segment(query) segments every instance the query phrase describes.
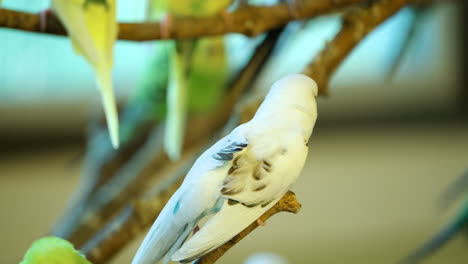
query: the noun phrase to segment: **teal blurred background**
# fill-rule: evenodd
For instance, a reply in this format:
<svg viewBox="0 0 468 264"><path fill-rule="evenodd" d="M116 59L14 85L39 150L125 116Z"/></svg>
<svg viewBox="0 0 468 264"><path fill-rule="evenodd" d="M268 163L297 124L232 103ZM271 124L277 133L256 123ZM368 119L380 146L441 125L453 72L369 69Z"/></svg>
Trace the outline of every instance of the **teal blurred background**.
<svg viewBox="0 0 468 264"><path fill-rule="evenodd" d="M467 101L462 69L463 48L460 4L437 4L420 18L413 42L404 57L394 79L388 80L389 66L398 53L398 47L403 43L414 15L409 9L403 10L364 40L340 68L331 82L329 97L319 99L319 119L310 143L310 155L302 176L294 189L303 205L300 215L280 214L268 221L268 225L256 231L226 255L220 263L240 263L253 253L260 251L276 252L293 263L393 263L423 242L455 212L457 204L443 212L437 208L437 199L446 187L468 167L468 125L463 103ZM0 33L0 207L2 211L0 230L1 263L17 263L32 241L45 234L62 211L78 182L88 119L101 111L93 74L88 64L74 53L67 38L2 29ZM266 89L274 80L287 73L300 71L338 30L340 22L336 16L326 16L301 24L294 23L287 29L295 35L283 41L283 48L277 52L255 85ZM114 82L119 101L123 103L138 82L153 44L118 41L115 50ZM461 236L426 263L468 263L468 243ZM145 0L126 1L119 2L119 21L141 21L144 16ZM48 1L3 0L2 7L30 12L38 12L48 6ZM143 237L140 237L112 263L128 263ZM233 42L245 45L246 37L232 35ZM237 64L239 48L233 48L231 62Z"/></svg>

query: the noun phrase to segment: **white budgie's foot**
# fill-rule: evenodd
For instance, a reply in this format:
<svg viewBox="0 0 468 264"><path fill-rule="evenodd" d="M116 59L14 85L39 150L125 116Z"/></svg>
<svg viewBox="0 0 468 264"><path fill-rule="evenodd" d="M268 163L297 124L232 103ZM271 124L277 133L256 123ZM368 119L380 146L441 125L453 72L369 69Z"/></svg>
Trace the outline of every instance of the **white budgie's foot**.
<svg viewBox="0 0 468 264"><path fill-rule="evenodd" d="M256 221L259 226L266 226L266 222L262 221L259 217Z"/></svg>
<svg viewBox="0 0 468 264"><path fill-rule="evenodd" d="M200 229L200 228L197 224L193 230L193 235L197 233Z"/></svg>

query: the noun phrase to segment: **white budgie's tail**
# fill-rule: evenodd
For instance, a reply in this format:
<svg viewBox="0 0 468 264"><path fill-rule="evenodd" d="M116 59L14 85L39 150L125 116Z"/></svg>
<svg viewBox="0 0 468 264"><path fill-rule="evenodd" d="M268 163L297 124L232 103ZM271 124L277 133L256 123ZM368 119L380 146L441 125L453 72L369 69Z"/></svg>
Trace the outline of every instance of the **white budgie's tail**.
<svg viewBox="0 0 468 264"><path fill-rule="evenodd" d="M164 208L153 225L140 246L135 256L132 261L132 264L154 264L163 259L163 263L169 262L171 256L181 245L190 234L194 227L195 223L186 223L179 217L174 217L175 210L178 210L178 206L176 203L177 199L175 194Z"/></svg>
<svg viewBox="0 0 468 264"><path fill-rule="evenodd" d="M171 68L167 96L167 114L165 128L165 133L164 148L166 152L171 160L178 160L183 146L183 141L185 129L185 124L187 116L187 86L186 65L185 58L180 54L176 52L173 52L171 60Z"/></svg>
<svg viewBox="0 0 468 264"><path fill-rule="evenodd" d="M98 87L100 91L108 128L110 134L111 142L114 148L119 148L119 133L118 116L113 89L111 71L110 69L98 69L96 72L96 76Z"/></svg>
<svg viewBox="0 0 468 264"><path fill-rule="evenodd" d="M177 251L172 256L172 260L184 263L192 262L209 252L217 248L232 238L246 228L276 203L279 199L269 202L269 206L263 207L259 205L255 207L246 207L240 203L233 205L228 205L226 201L219 212L209 219L205 225L195 234Z"/></svg>

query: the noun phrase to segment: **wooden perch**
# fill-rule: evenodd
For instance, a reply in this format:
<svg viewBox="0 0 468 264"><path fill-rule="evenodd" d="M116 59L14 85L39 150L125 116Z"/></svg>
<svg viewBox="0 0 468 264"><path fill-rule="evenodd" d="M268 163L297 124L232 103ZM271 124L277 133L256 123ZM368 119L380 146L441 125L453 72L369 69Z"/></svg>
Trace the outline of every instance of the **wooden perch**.
<svg viewBox="0 0 468 264"><path fill-rule="evenodd" d="M302 3L296 6L296 10L291 10L290 6L285 2L270 6L249 6L236 10L229 14L227 19L225 14L220 14L212 16L199 18L174 18L169 34L171 39L187 39L207 36L222 35L228 33L238 33L250 36L255 36L259 34L285 25L291 21L310 18L335 11L339 9L365 2L365 0L315 0L313 1L297 1ZM40 14L35 14L3 9L0 9L0 27L33 32L57 35L67 35L66 31L61 23L55 15L47 15L45 28L41 30L40 18ZM119 40L140 41L158 40L162 39L161 30L161 25L158 23L119 23Z"/></svg>
<svg viewBox="0 0 468 264"><path fill-rule="evenodd" d="M201 258L194 263L196 264L209 264L214 263L230 249L248 235L259 226L256 220L240 233L224 244L220 247L212 251ZM301 210L301 204L297 201L296 196L292 191L288 191L277 203L260 217L260 220L264 222L272 216L280 212L288 212L296 214Z"/></svg>
<svg viewBox="0 0 468 264"><path fill-rule="evenodd" d="M393 15L404 6L410 2L409 0L382 0L376 2L367 8L362 8L350 11L344 15L341 29L334 39L316 56L312 63L307 66L303 73L311 77L317 82L319 89L319 94L328 94L328 84L331 77L338 67L349 54L365 36L383 22Z"/></svg>

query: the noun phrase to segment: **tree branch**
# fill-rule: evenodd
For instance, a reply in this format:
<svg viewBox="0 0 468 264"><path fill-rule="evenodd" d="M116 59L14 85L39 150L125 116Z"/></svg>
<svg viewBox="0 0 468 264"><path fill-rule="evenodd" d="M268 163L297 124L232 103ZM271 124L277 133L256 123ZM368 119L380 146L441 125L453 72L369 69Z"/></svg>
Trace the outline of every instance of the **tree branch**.
<svg viewBox="0 0 468 264"><path fill-rule="evenodd" d="M259 34L285 25L291 21L310 18L335 11L339 9L365 2L365 0L315 0L313 1L304 1L295 10L291 10L290 6L286 3L281 3L269 6L249 6L236 10L229 14L227 19L225 14L218 14L213 16L197 18L174 18L169 34L171 39L185 39L196 38L204 36L222 35L228 33L238 33L250 36L255 36ZM40 15L3 9L0 9L0 27L39 33L58 35L67 35L66 31L61 23L55 15L47 15L45 29L41 31ZM119 40L140 41L158 40L162 39L160 23L119 23Z"/></svg>

